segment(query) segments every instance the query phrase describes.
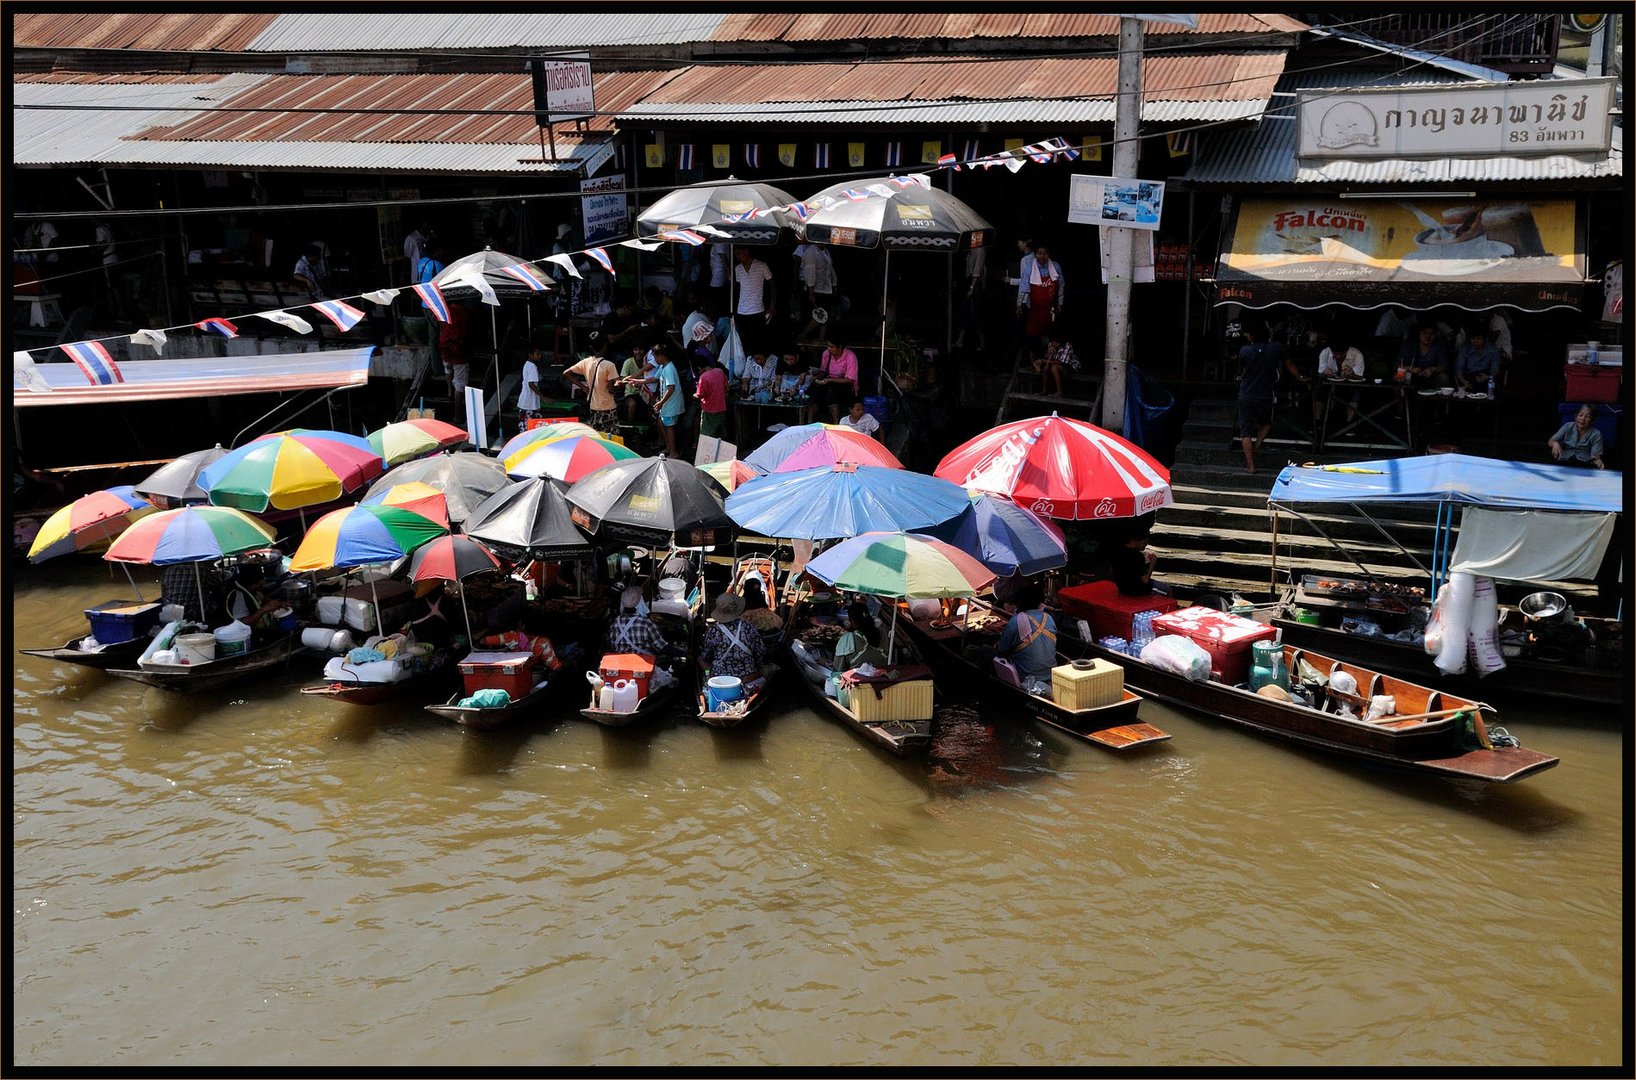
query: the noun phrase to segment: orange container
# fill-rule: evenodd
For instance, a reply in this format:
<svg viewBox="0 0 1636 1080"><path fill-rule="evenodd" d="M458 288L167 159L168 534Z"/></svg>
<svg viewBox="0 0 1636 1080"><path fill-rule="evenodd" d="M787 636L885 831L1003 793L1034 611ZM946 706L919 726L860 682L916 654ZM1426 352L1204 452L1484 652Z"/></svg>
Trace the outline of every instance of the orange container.
<svg viewBox="0 0 1636 1080"><path fill-rule="evenodd" d="M505 690L514 702L527 696L533 688L536 660L532 653L514 652L474 652L468 654L459 664L465 692L468 696L481 689L495 688Z"/></svg>
<svg viewBox="0 0 1636 1080"><path fill-rule="evenodd" d="M638 691L638 701L648 696L654 661L640 654L607 654L602 659L599 671L604 682L611 684L623 678L635 681Z"/></svg>

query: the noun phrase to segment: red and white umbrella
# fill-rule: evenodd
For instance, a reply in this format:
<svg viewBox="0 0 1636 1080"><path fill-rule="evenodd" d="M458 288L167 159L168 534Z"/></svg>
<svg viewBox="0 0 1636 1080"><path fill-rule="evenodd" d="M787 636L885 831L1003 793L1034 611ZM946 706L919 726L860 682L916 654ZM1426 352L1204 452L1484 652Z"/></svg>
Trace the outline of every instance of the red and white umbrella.
<svg viewBox="0 0 1636 1080"><path fill-rule="evenodd" d="M1002 424L955 448L941 460L934 475L973 490L1006 495L1019 505L1045 517L1068 520L1129 518L1149 513L1173 502L1169 472L1148 453L1122 437L1087 422L1055 415Z"/></svg>

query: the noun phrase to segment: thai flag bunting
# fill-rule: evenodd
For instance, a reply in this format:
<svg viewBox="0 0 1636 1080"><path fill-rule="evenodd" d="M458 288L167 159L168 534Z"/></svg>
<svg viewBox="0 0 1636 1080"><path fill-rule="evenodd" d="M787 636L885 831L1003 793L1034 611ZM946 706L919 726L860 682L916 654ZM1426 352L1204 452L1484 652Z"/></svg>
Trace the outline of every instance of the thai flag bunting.
<svg viewBox="0 0 1636 1080"><path fill-rule="evenodd" d="M1048 140L1042 145L1069 160L1077 160L1080 156L1080 152L1060 136Z"/></svg>
<svg viewBox="0 0 1636 1080"><path fill-rule="evenodd" d="M870 194L884 198L891 198L898 190L902 190L902 186L895 188L882 184L870 184L865 190Z"/></svg>
<svg viewBox="0 0 1636 1080"><path fill-rule="evenodd" d="M571 256L565 253L559 253L547 257L546 261L553 263L563 268L566 273L577 280L582 277Z"/></svg>
<svg viewBox="0 0 1636 1080"><path fill-rule="evenodd" d="M938 167L952 167L958 171L960 167L955 154L951 153L939 155L937 162Z"/></svg>
<svg viewBox="0 0 1636 1080"><path fill-rule="evenodd" d="M888 167L899 167L901 164L902 152L902 142L890 142L886 144L885 153L885 165Z"/></svg>
<svg viewBox="0 0 1636 1080"><path fill-rule="evenodd" d="M726 239L732 239L734 235L709 224L701 224L694 227L694 231L706 236L715 237Z"/></svg>
<svg viewBox="0 0 1636 1080"><path fill-rule="evenodd" d="M25 351L14 351L14 387L21 379L21 384L32 392L47 393L55 392L55 389L38 369L29 353Z"/></svg>
<svg viewBox="0 0 1636 1080"><path fill-rule="evenodd" d="M607 272L611 275L616 275L611 259L606 250L600 247L587 249L585 253L593 259Z"/></svg>
<svg viewBox="0 0 1636 1080"><path fill-rule="evenodd" d="M974 139L969 139L964 141L961 157L968 162L972 162L980 157L980 150L978 140Z"/></svg>
<svg viewBox="0 0 1636 1080"><path fill-rule="evenodd" d="M815 145L814 160L814 167L820 169L828 169L830 165L830 144L826 143L820 143Z"/></svg>
<svg viewBox="0 0 1636 1080"><path fill-rule="evenodd" d="M675 242L682 242L692 246L700 246L707 242L703 236L691 230L683 229L679 230L659 232L658 236L662 239Z"/></svg>
<svg viewBox="0 0 1636 1080"><path fill-rule="evenodd" d="M759 144L743 144L743 151L746 165L753 168L758 168L760 164L760 148Z"/></svg>
<svg viewBox="0 0 1636 1080"><path fill-rule="evenodd" d="M64 345L60 347L75 363L92 385L109 385L125 382L116 363L103 345L94 341L82 341Z"/></svg>
<svg viewBox="0 0 1636 1080"><path fill-rule="evenodd" d="M448 305L440 287L436 283L428 282L411 286L412 290L419 296L424 307L440 322L449 322L450 318Z"/></svg>
<svg viewBox="0 0 1636 1080"><path fill-rule="evenodd" d="M512 265L506 265L498 268L499 272L520 282L526 286L532 291L545 291L549 288L549 284L535 267L529 264L521 263Z"/></svg>
<svg viewBox="0 0 1636 1080"><path fill-rule="evenodd" d="M471 288L478 292L484 304L496 307L500 306L500 301L492 286L487 281L481 272L472 267L469 272L457 278L450 280L447 284L461 285Z"/></svg>
<svg viewBox="0 0 1636 1080"><path fill-rule="evenodd" d="M728 215L725 220L731 223L737 223L755 219L763 214L763 208L752 208L748 210L740 213Z"/></svg>
<svg viewBox="0 0 1636 1080"><path fill-rule="evenodd" d="M394 288L385 288L361 294L362 298L383 306L391 304L399 294L401 290Z"/></svg>
<svg viewBox="0 0 1636 1080"><path fill-rule="evenodd" d="M810 216L811 210L805 202L797 201L783 208L800 220L805 221Z"/></svg>
<svg viewBox="0 0 1636 1080"><path fill-rule="evenodd" d="M278 310L255 313L257 316L305 335L311 333L313 328L310 323L288 311Z"/></svg>
<svg viewBox="0 0 1636 1080"><path fill-rule="evenodd" d="M927 188L931 187L930 177L922 172L903 176L890 178L889 183L899 189L917 186Z"/></svg>
<svg viewBox="0 0 1636 1080"><path fill-rule="evenodd" d="M215 333L228 338L235 338L239 335L236 325L227 319L213 317L199 321L194 325L199 329L211 333Z"/></svg>
<svg viewBox="0 0 1636 1080"><path fill-rule="evenodd" d="M310 305L328 318L342 332L348 331L366 316L364 312L340 300L328 300Z"/></svg>
<svg viewBox="0 0 1636 1080"><path fill-rule="evenodd" d="M848 200L854 202L868 201L869 195L867 192L851 188L842 190L841 195Z"/></svg>
<svg viewBox="0 0 1636 1080"><path fill-rule="evenodd" d="M685 171L694 169L694 144L682 144L677 147L677 168Z"/></svg>
<svg viewBox="0 0 1636 1080"><path fill-rule="evenodd" d="M650 243L634 238L619 242L619 246L631 248L645 252L649 252L656 251L665 245L660 243Z"/></svg>
<svg viewBox="0 0 1636 1080"><path fill-rule="evenodd" d="M1023 148L1024 152L1036 163L1051 163L1054 159L1054 155L1042 144L1031 144Z"/></svg>
<svg viewBox="0 0 1636 1080"><path fill-rule="evenodd" d="M142 329L130 335L130 340L134 343L149 346L159 353L168 341L166 331L154 329Z"/></svg>

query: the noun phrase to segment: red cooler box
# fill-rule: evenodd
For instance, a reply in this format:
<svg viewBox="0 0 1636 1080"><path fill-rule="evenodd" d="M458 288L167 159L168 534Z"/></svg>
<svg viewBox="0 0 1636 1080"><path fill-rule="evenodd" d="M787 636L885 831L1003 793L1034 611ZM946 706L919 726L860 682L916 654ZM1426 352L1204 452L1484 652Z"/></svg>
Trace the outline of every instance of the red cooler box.
<svg viewBox="0 0 1636 1080"><path fill-rule="evenodd" d="M1133 615L1150 610L1165 612L1174 610L1174 600L1163 595L1130 596L1120 595L1113 580L1104 580L1060 589L1057 593L1057 606L1064 615L1086 619L1096 639L1109 636L1131 638Z"/></svg>
<svg viewBox="0 0 1636 1080"><path fill-rule="evenodd" d="M1269 640L1277 635L1273 626L1206 607L1193 606L1154 619L1154 635L1175 634L1187 637L1211 654L1212 660L1212 677L1229 685L1246 681L1250 664L1252 643L1259 640Z"/></svg>
<svg viewBox="0 0 1636 1080"><path fill-rule="evenodd" d="M611 684L621 679L629 679L636 681L639 701L648 695L653 669L653 661L642 654L607 654L601 659L600 674L604 681Z"/></svg>
<svg viewBox="0 0 1636 1080"><path fill-rule="evenodd" d="M481 689L495 688L505 690L514 702L527 696L533 688L536 658L529 652L470 652L459 664L465 692L468 696Z"/></svg>
<svg viewBox="0 0 1636 1080"><path fill-rule="evenodd" d="M1601 365L1595 366L1579 363L1565 364L1566 399L1580 403L1613 403L1617 401L1622 365Z"/></svg>

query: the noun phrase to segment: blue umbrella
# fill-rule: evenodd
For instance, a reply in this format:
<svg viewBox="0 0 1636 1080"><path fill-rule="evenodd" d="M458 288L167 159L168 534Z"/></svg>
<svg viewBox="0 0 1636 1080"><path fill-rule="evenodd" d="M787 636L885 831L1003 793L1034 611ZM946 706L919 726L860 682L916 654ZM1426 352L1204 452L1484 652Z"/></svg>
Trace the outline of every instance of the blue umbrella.
<svg viewBox="0 0 1636 1080"><path fill-rule="evenodd" d="M1029 510L1001 496L978 493L960 516L925 531L976 558L988 569L1001 576L1020 574L1028 576L1064 566L1068 563L1065 538L1057 526Z"/></svg>
<svg viewBox="0 0 1636 1080"><path fill-rule="evenodd" d="M970 504L964 488L939 478L892 468L843 464L776 474L745 481L725 500L726 513L743 528L767 537L816 540L853 537L869 531L904 532L919 531L957 516Z"/></svg>

